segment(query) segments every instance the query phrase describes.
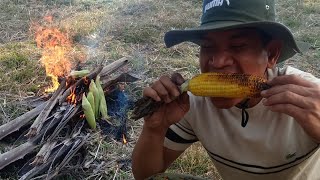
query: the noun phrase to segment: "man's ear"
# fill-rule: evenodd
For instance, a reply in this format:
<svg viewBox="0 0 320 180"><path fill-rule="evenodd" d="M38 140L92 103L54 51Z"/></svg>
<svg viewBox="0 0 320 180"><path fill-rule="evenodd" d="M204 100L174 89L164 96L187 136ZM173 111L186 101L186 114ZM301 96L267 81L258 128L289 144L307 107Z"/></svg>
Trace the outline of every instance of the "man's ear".
<svg viewBox="0 0 320 180"><path fill-rule="evenodd" d="M283 45L282 41L278 40L272 40L267 44L266 48L268 59L268 68L273 68L277 62L280 56L281 50Z"/></svg>

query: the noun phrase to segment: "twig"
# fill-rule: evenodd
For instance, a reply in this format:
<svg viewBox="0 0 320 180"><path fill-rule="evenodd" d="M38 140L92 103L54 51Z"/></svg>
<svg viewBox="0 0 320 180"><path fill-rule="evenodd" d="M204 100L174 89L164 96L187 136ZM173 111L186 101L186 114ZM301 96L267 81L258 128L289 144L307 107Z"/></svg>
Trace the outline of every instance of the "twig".
<svg viewBox="0 0 320 180"><path fill-rule="evenodd" d="M94 158L95 160L97 156L101 145L101 141L103 140L100 140L97 150L95 154Z"/></svg>
<svg viewBox="0 0 320 180"><path fill-rule="evenodd" d="M118 173L119 167L117 164L117 168L115 173L113 177L113 180L115 180L116 177Z"/></svg>
<svg viewBox="0 0 320 180"><path fill-rule="evenodd" d="M5 117L5 119L8 119L8 117L3 108L1 104L0 105L1 109Z"/></svg>

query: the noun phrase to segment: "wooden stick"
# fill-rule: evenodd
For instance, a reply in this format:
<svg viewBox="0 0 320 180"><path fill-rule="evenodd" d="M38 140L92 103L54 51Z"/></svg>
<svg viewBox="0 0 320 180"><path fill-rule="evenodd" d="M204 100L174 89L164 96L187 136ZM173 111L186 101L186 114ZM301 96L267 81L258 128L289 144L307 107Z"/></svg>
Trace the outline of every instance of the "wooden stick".
<svg viewBox="0 0 320 180"><path fill-rule="evenodd" d="M58 89L56 91L48 101L48 102L43 110L31 126L29 131L26 136L29 138L33 137L37 134L38 134L48 116L53 108L56 104L59 98L63 92L65 88L66 84L65 80L63 80L60 85Z"/></svg>
<svg viewBox="0 0 320 180"><path fill-rule="evenodd" d="M37 154L34 160L30 165L37 166L46 162L48 158L51 153L51 152L56 145L57 142L55 141L51 142L49 142L45 143Z"/></svg>
<svg viewBox="0 0 320 180"><path fill-rule="evenodd" d="M42 104L28 112L22 115L7 123L0 126L0 140L2 139L13 132L17 131L18 130L22 127L28 123L34 118L39 115L42 110L43 110L47 103L48 102L46 102Z"/></svg>
<svg viewBox="0 0 320 180"><path fill-rule="evenodd" d="M21 159L27 154L31 153L37 146L33 142L29 141L9 151L2 154L0 154L0 170L7 166L9 164L16 161L17 160Z"/></svg>
<svg viewBox="0 0 320 180"><path fill-rule="evenodd" d="M129 62L128 59L129 58L124 57L104 67L99 74L100 78L101 77L109 75L117 70L122 67Z"/></svg>

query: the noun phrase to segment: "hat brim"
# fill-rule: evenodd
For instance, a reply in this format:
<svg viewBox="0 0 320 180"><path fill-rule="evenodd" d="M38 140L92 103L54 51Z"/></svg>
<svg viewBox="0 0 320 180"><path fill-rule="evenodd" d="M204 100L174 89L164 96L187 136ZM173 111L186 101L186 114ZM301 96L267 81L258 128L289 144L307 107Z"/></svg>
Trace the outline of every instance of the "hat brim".
<svg viewBox="0 0 320 180"><path fill-rule="evenodd" d="M164 39L166 46L169 47L188 41L188 42L192 42L199 45L201 40L206 33L213 31L217 31L234 29L241 28L255 28L259 29L275 38L275 39L279 39L283 41L283 45L280 56L278 60L278 63L290 58L297 53L301 53L307 50L310 46L309 44L302 42L296 42L292 34L288 28L280 23L267 21L263 21L246 23L234 21L218 21L216 22L208 23L195 28L183 30L172 30L166 33Z"/></svg>

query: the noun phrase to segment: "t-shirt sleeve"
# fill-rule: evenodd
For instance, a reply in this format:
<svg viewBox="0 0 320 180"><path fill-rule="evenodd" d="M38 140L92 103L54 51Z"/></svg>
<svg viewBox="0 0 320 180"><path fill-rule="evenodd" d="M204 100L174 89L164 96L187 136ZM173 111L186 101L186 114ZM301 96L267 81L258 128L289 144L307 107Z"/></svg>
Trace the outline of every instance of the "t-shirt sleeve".
<svg viewBox="0 0 320 180"><path fill-rule="evenodd" d="M178 151L182 151L186 150L189 146L195 142L199 141L198 140L190 125L188 121L189 118L191 118L190 113L189 111L178 123L171 125L167 131L166 136L164 142L164 146L170 149Z"/></svg>

